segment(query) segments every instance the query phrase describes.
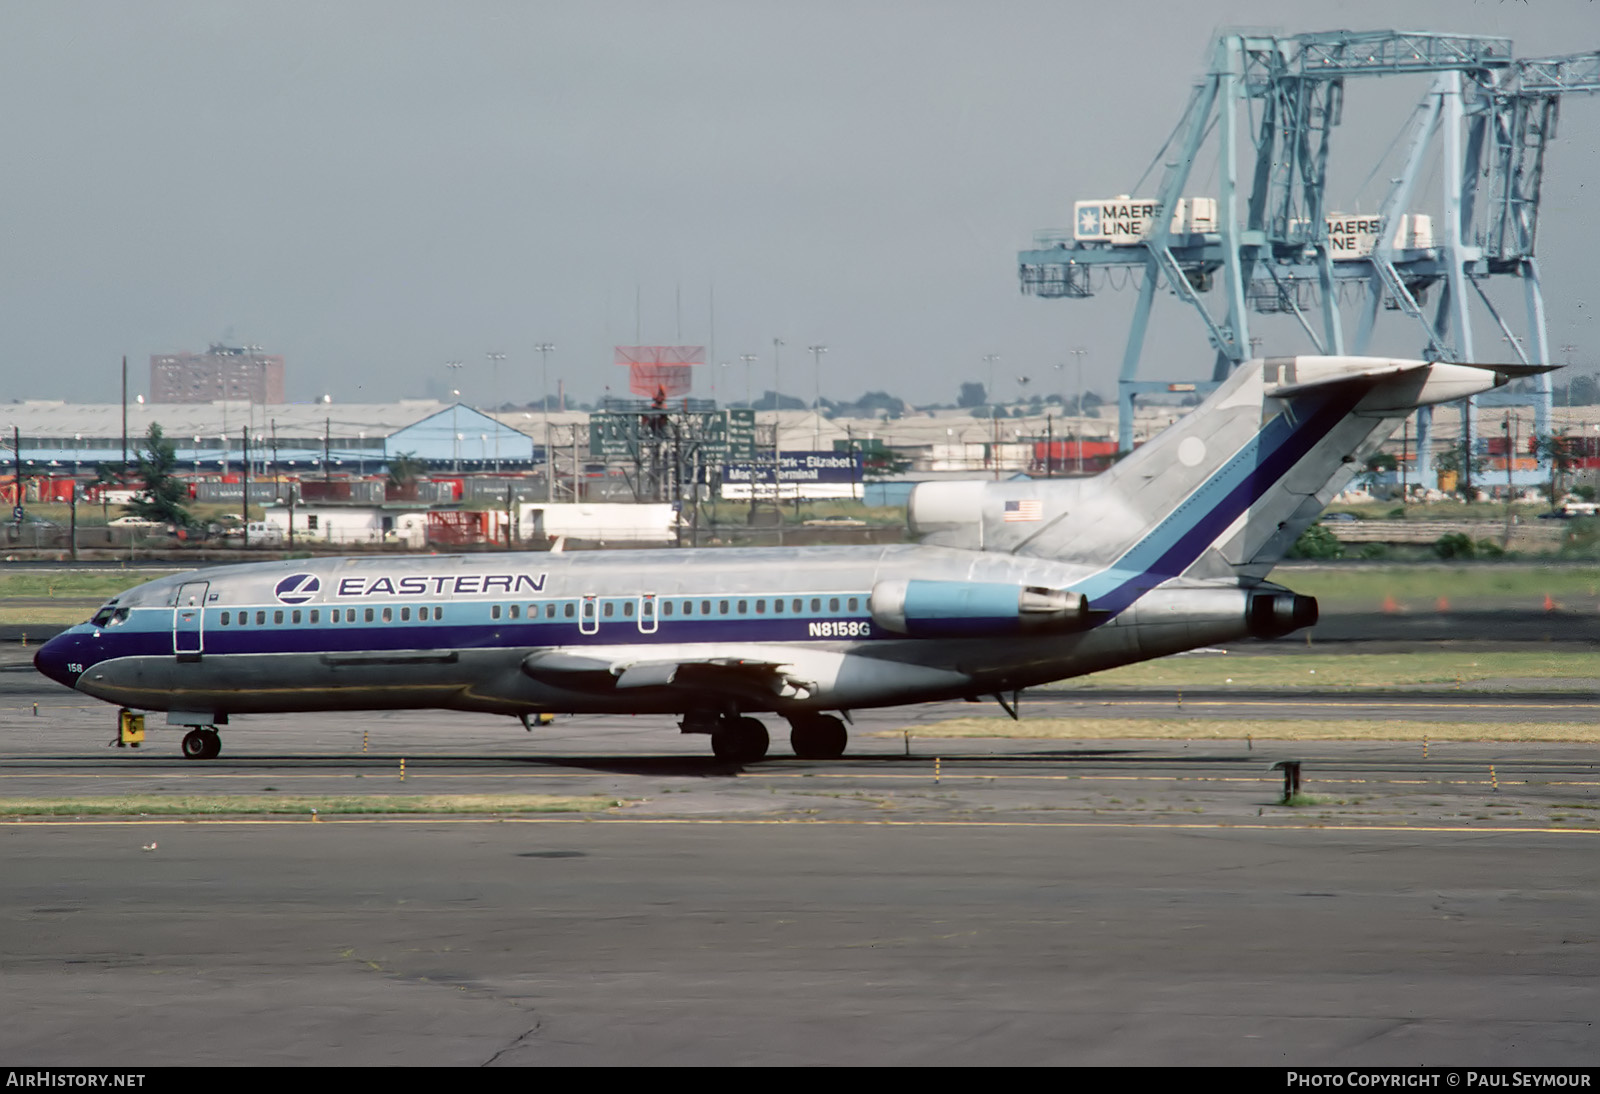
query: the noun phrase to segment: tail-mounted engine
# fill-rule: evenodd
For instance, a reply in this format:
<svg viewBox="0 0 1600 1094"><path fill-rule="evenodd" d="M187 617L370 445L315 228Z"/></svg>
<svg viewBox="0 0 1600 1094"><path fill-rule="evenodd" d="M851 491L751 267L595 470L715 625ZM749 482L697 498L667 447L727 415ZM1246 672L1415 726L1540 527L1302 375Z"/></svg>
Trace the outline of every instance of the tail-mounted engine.
<svg viewBox="0 0 1600 1094"><path fill-rule="evenodd" d="M1089 600L1080 594L1066 590L998 583L913 580L890 580L875 584L868 604L875 623L886 630L915 637L977 637L1039 631L1070 631L1086 626L1089 619Z"/></svg>

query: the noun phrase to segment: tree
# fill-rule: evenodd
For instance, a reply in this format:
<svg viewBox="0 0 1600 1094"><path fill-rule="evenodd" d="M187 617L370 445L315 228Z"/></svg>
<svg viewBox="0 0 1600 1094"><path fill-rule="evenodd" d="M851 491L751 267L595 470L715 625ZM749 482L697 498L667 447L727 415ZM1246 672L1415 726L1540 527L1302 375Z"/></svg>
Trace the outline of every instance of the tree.
<svg viewBox="0 0 1600 1094"><path fill-rule="evenodd" d="M425 469L425 463L417 457L414 451L399 452L388 461L388 483L399 489L412 485Z"/></svg>
<svg viewBox="0 0 1600 1094"><path fill-rule="evenodd" d="M1576 457L1571 439L1560 434L1535 435L1533 448L1538 459L1550 465L1551 477L1548 488L1549 500L1553 511L1560 503L1562 496L1562 476L1572 467Z"/></svg>
<svg viewBox="0 0 1600 1094"><path fill-rule="evenodd" d="M1333 559L1342 558L1344 554L1344 547L1331 530L1320 524L1313 524L1299 537L1286 553L1286 557L1293 559Z"/></svg>
<svg viewBox="0 0 1600 1094"><path fill-rule="evenodd" d="M970 408L983 406L987 404L988 398L985 385L979 382L968 381L961 384L957 402L958 408Z"/></svg>
<svg viewBox="0 0 1600 1094"><path fill-rule="evenodd" d="M184 484L174 473L177 463L174 444L165 437L159 423L152 423L145 439L145 450L137 454L137 473L144 485L125 508L137 517L183 527L189 524L191 518L184 505L188 492Z"/></svg>

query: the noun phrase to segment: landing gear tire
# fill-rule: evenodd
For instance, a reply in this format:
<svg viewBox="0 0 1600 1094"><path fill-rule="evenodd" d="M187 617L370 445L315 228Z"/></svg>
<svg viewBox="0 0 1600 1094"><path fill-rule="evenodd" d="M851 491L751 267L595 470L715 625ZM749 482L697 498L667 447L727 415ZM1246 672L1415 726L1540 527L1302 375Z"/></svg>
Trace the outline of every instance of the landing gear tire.
<svg viewBox="0 0 1600 1094"><path fill-rule="evenodd" d="M714 755L720 760L735 763L751 763L763 759L766 755L770 741L766 728L758 719L742 717L730 721L712 734L712 747Z"/></svg>
<svg viewBox="0 0 1600 1094"><path fill-rule="evenodd" d="M220 737L213 728L204 727L191 730L182 740L182 754L189 759L213 759L220 754L221 746Z"/></svg>
<svg viewBox="0 0 1600 1094"><path fill-rule="evenodd" d="M803 759L837 759L844 754L848 741L848 732L842 720L830 715L818 715L793 722L790 735L791 746L796 756Z"/></svg>

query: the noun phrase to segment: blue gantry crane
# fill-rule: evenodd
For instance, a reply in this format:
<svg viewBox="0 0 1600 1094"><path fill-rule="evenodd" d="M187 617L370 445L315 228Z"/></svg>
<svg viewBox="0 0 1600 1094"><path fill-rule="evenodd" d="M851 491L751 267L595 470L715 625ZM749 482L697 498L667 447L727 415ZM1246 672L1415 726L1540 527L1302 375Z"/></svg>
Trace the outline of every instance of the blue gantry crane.
<svg viewBox="0 0 1600 1094"><path fill-rule="evenodd" d="M1230 32L1218 38L1206 77L1194 87L1180 123L1155 159L1166 167L1154 197L1078 201L1071 229L1043 231L1018 258L1021 289L1044 298L1085 298L1118 280L1107 273L1120 268L1139 293L1119 373L1119 446L1131 449L1134 403L1141 392L1191 386L1139 379L1139 363L1155 295L1162 285L1200 317L1216 355L1212 375L1192 385L1207 390L1252 353L1250 313L1292 315L1315 353L1366 353L1381 309L1395 310L1415 322L1424 357L1476 360L1470 309L1475 299L1522 362L1550 360L1535 247L1545 160L1563 93L1600 91L1600 52L1518 61L1509 39L1423 32L1334 31L1286 37ZM1432 75L1429 89L1409 117L1407 158L1376 213L1343 214L1328 202L1327 177L1348 78ZM1522 279L1526 304L1526 336L1516 336L1484 287L1502 276ZM1549 433L1550 378L1540 375L1530 391L1499 390L1478 400L1481 404L1534 406L1536 431ZM1442 221L1409 211L1434 145L1439 146ZM1214 133L1218 180L1217 196L1185 196L1198 157ZM1428 481L1430 417L1419 414L1419 480ZM1472 407L1464 406L1464 432L1470 444ZM1255 159L1241 172L1240 146ZM1426 298L1438 286L1430 317Z"/></svg>

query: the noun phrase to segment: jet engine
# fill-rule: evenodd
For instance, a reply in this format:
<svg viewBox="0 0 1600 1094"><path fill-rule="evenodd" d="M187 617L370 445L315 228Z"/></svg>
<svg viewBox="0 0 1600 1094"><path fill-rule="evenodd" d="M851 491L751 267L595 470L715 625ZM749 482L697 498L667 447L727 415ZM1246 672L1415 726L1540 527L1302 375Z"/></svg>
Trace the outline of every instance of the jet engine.
<svg viewBox="0 0 1600 1094"><path fill-rule="evenodd" d="M1090 605L1083 595L1067 590L999 583L918 580L888 580L875 584L868 603L875 624L887 630L914 637L973 637L1039 631L1069 631L1087 626Z"/></svg>
<svg viewBox="0 0 1600 1094"><path fill-rule="evenodd" d="M1298 629L1315 625L1318 620L1318 605L1315 598L1286 591L1256 593L1250 597L1247 609L1247 625L1250 636L1260 638L1280 638Z"/></svg>

